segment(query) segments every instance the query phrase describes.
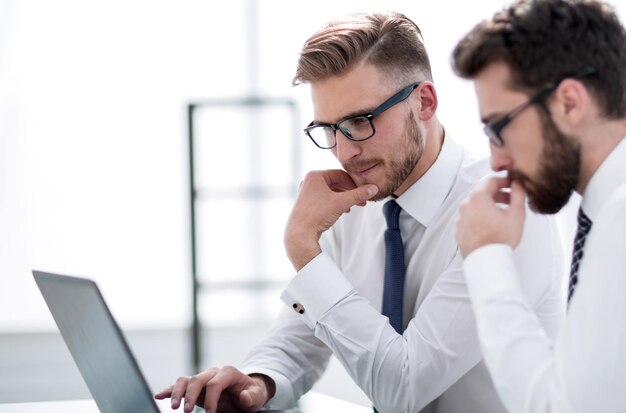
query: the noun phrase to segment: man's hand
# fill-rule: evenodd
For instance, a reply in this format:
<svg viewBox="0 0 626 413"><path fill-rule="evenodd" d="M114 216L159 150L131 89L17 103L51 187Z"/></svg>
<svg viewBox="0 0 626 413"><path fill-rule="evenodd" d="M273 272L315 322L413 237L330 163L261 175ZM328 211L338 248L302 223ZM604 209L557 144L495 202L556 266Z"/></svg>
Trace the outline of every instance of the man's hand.
<svg viewBox="0 0 626 413"><path fill-rule="evenodd" d="M378 193L378 188L374 185L370 184L357 187L351 178L345 171L340 170L310 171L301 184L298 196L292 210L286 226L284 240L286 252L297 272L320 253L319 240L322 233L330 228L339 218L344 213L349 212L351 207L355 205L364 206L368 200Z"/></svg>
<svg viewBox="0 0 626 413"><path fill-rule="evenodd" d="M211 413L222 412L226 413L245 412L255 412L262 408L275 394L275 385L272 379L264 375L258 374L246 375L230 365L222 368L212 368L193 376L180 377L175 384L155 394L155 398L161 400L170 397L172 409L178 409L184 397L184 413L192 412L196 404Z"/></svg>
<svg viewBox="0 0 626 413"><path fill-rule="evenodd" d="M521 184L506 178L490 178L484 187L472 193L461 205L458 212L456 238L464 258L475 250L485 245L499 243L509 244L514 249L519 243L521 238L525 216L525 192ZM509 187L511 189L510 193L502 190Z"/></svg>

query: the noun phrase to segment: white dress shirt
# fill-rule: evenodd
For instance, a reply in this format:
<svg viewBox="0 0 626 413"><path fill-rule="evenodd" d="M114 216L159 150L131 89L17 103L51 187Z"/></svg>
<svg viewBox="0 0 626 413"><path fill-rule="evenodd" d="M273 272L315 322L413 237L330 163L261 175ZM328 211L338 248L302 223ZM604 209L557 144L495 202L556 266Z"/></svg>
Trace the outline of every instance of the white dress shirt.
<svg viewBox="0 0 626 413"><path fill-rule="evenodd" d="M584 248L584 255L579 268L577 287L570 302L566 321L557 339L553 340L530 311L528 301L520 291L519 284L527 281L512 258L514 253L506 245L492 245L476 250L465 259L464 267L471 299L476 313L480 339L486 361L500 395L507 409L512 412L626 412L626 139L623 139L594 174L583 195L581 206L593 223Z"/></svg>
<svg viewBox="0 0 626 413"><path fill-rule="evenodd" d="M370 202L364 207L355 207L322 236L322 252L299 272L284 291L282 298L286 305L269 336L255 347L246 361L244 371L264 373L273 378L277 385L276 396L269 402L272 408L289 408L320 377L332 352L381 413L423 412L499 412L503 410L481 357L474 319L462 271L462 260L455 239L455 216L459 203L475 185L489 173L488 161L474 159L450 138L446 138L438 158L424 176L396 200L401 207L400 228L405 248L406 270L403 319L406 329L401 336L390 325L387 317L381 314L385 256L384 233L386 225L382 210L383 202ZM524 293L537 313L543 328L553 337L563 319L564 305L561 290L563 272L559 239L554 218L529 214L522 243L514 255L524 275Z"/></svg>

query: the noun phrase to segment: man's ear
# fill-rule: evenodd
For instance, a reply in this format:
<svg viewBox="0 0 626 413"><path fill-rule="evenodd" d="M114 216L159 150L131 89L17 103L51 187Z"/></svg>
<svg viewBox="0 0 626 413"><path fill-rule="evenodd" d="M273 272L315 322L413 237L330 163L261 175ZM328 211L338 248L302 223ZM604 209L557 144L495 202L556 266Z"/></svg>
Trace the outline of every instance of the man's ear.
<svg viewBox="0 0 626 413"><path fill-rule="evenodd" d="M586 116L590 106L591 98L587 89L580 80L572 79L565 79L560 84L554 93L554 98L551 104L551 112L555 122L564 132L575 131L578 129Z"/></svg>
<svg viewBox="0 0 626 413"><path fill-rule="evenodd" d="M419 108L418 118L423 121L429 120L434 116L435 116L438 105L438 100L436 90L434 84L429 81L423 81L418 87L411 96L414 99L419 99L420 103Z"/></svg>

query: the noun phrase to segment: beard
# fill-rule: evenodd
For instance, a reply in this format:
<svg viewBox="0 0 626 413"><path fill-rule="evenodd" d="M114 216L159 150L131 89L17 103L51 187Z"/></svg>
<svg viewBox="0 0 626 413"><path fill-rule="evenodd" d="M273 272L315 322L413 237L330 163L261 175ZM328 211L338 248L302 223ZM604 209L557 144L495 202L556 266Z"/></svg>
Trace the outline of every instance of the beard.
<svg viewBox="0 0 626 413"><path fill-rule="evenodd" d="M385 160L378 158L369 159L342 165L345 170L361 169L361 166L371 165L377 162L386 168L384 183L376 183L379 188L378 193L369 201L378 201L387 198L397 190L413 171L421 158L424 150L424 139L418 127L414 114L410 111L405 123L405 134L403 140L393 152L396 157L389 160ZM357 182L357 185L361 185L367 182Z"/></svg>
<svg viewBox="0 0 626 413"><path fill-rule="evenodd" d="M581 147L573 138L564 134L557 128L548 111L544 106L538 105L539 111L542 121L542 132L544 139L544 145L539 164L539 172L536 179L531 179L526 175L518 171L509 170L509 178L520 181L528 194L529 206L533 211L544 214L554 214L567 204L578 183L580 173Z"/></svg>

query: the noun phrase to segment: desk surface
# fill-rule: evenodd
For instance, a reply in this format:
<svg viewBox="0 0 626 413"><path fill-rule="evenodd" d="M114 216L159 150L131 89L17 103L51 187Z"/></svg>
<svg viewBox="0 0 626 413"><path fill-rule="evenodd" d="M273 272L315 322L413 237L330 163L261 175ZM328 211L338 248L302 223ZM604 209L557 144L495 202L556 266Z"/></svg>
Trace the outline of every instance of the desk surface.
<svg viewBox="0 0 626 413"><path fill-rule="evenodd" d="M59 401L39 402L0 404L0 413L39 413L43 412L50 413L98 413L97 406L93 400L74 400L72 401ZM331 412L354 413L372 413L372 408L359 405L316 392L310 392L302 397L299 403L299 407L288 411L287 413L322 413ZM168 400L156 402L163 413L172 411ZM183 412L180 408L177 412Z"/></svg>

